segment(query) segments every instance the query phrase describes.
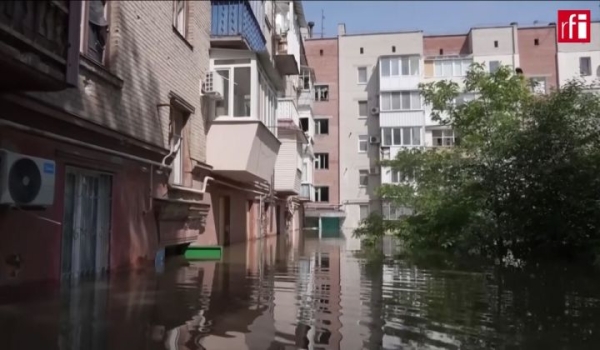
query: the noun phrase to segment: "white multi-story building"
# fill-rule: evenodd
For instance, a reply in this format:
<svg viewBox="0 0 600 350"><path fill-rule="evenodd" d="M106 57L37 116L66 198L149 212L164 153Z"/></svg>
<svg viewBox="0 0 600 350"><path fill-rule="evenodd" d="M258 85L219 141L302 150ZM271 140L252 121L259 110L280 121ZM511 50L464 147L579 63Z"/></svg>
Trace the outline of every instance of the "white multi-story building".
<svg viewBox="0 0 600 350"><path fill-rule="evenodd" d="M586 84L593 85L593 90L600 91L600 22L591 22L591 43L558 43L557 46L558 75L559 85L564 86L570 79L580 79Z"/></svg>
<svg viewBox="0 0 600 350"><path fill-rule="evenodd" d="M383 146L391 149L404 144L401 138L407 130L406 142L412 145L422 145L423 129L425 121L423 109L418 91L422 68L423 34L419 31L386 34L346 35L344 24L338 28L339 40L339 64L340 156L340 202L344 207L346 218L342 227L349 229L357 227L360 221L373 212L381 212L381 202L376 192L382 180L386 181L386 169L381 175L378 161Z"/></svg>

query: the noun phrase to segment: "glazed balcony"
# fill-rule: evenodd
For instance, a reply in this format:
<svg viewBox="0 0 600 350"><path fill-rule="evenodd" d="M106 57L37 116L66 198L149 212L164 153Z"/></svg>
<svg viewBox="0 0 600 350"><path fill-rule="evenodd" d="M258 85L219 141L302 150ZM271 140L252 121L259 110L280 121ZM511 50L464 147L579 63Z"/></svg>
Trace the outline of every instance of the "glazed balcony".
<svg viewBox="0 0 600 350"><path fill-rule="evenodd" d="M78 75L81 5L80 1L55 0L39 1L13 1L0 1L0 74L2 78L0 84L0 90L57 91L76 84Z"/></svg>
<svg viewBox="0 0 600 350"><path fill-rule="evenodd" d="M299 196L301 200L306 201L314 202L314 186L311 184L302 184L301 187Z"/></svg>
<svg viewBox="0 0 600 350"><path fill-rule="evenodd" d="M266 39L262 31L259 21L256 17L249 1L217 0L211 0L211 46L219 48L241 49L259 52L266 51Z"/></svg>

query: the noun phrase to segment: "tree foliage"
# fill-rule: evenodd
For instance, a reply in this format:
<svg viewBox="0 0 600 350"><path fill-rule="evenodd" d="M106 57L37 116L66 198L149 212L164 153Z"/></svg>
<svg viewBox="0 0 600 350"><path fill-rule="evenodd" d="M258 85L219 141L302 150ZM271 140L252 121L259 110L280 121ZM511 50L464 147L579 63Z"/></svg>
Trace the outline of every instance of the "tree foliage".
<svg viewBox="0 0 600 350"><path fill-rule="evenodd" d="M422 96L432 109L432 119L452 128L460 137L460 145L444 148L404 149L393 160L382 161L382 165L404 173L414 173L414 183L383 184L378 195L398 206L411 207L415 214L402 220L382 222L382 217L374 216L364 221L355 234L361 237L371 237L390 232L398 236L408 248L446 249L457 252L503 256L510 252L514 257L527 258L536 255L579 255L600 252L600 97L587 91L582 83L573 81L557 91L544 95L533 94L529 82L522 76L513 74L511 68L503 67L493 73L488 73L481 64L473 64L462 85L449 81L441 81L420 85ZM474 94L474 100L455 104L456 98L464 94Z"/></svg>

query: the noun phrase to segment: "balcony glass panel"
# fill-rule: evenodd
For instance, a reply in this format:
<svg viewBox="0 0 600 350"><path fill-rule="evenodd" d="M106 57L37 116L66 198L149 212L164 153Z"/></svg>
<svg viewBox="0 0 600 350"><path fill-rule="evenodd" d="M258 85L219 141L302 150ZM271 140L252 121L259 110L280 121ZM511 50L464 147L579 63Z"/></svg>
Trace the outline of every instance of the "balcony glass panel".
<svg viewBox="0 0 600 350"><path fill-rule="evenodd" d="M241 36L248 44L251 50L256 51L266 51L266 40L262 31L260 23L251 7L249 1L235 1L211 0L211 35L214 37L222 37ZM260 21L264 20L261 17Z"/></svg>
<svg viewBox="0 0 600 350"><path fill-rule="evenodd" d="M236 67L234 70L234 88L233 86L234 94L233 99L234 106L233 117L246 117L251 116L251 67Z"/></svg>

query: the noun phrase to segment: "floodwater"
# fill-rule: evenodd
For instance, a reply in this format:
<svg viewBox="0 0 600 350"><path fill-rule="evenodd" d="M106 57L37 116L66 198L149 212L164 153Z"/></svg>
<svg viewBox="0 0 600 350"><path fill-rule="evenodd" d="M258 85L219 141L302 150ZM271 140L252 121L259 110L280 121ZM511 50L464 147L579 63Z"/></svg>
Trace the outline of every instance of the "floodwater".
<svg viewBox="0 0 600 350"><path fill-rule="evenodd" d="M0 294L0 349L71 349L94 350L181 349L237 350L316 349L600 349L600 279L597 271L565 266L530 267L519 271L472 263L461 264L434 258L413 262L370 255L366 258L351 249L351 241L306 239L281 237L228 248L223 262L187 262L178 258L169 259L163 272L146 271L112 275L108 280L83 283L78 287L56 293L41 286L34 290Z"/></svg>

